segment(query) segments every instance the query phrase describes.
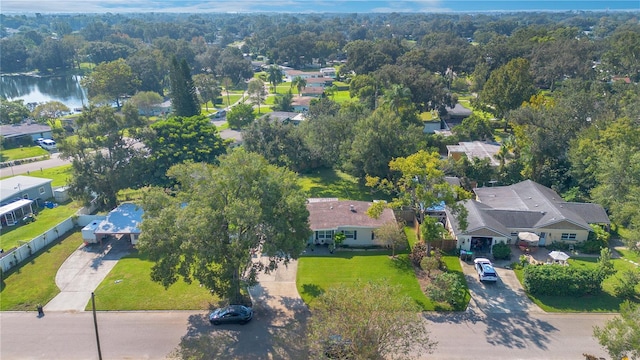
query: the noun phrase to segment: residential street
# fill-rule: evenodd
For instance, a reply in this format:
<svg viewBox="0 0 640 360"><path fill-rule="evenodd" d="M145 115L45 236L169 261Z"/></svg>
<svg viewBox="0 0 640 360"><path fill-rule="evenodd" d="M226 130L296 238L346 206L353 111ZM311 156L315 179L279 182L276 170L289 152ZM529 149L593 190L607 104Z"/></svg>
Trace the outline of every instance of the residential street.
<svg viewBox="0 0 640 360"><path fill-rule="evenodd" d="M568 314L564 315L541 314L534 316L523 314L497 314L486 316L471 313L453 314L428 313L425 317L429 320L432 337L439 343L434 354L420 354L422 359L476 359L480 358L503 359L582 359L582 352L605 357L604 352L591 337L592 325L601 324L613 315ZM219 358L259 359L278 358L300 359L295 336L295 327L270 325L274 316L257 313L253 321L245 326L233 325L214 327L208 324L203 313L183 312L98 312L98 321L103 359L163 359L180 343L182 337L192 338L199 334L216 336L217 340L207 345L207 352L220 354ZM1 335L0 340L0 359L98 359L91 312L74 313L48 312L40 320L34 311L29 313L21 312L0 312Z"/></svg>
<svg viewBox="0 0 640 360"><path fill-rule="evenodd" d="M4 177L22 174L27 175L30 173L44 169L65 165L72 163L68 160L64 160L60 158L60 152L56 153L52 153L50 159L41 161L38 161L30 163L3 168L0 168L0 177Z"/></svg>

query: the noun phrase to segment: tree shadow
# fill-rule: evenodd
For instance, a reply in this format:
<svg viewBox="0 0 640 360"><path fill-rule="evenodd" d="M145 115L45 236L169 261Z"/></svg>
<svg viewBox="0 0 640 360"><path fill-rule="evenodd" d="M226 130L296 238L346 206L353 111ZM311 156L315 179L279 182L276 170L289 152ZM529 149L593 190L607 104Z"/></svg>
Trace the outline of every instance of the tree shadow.
<svg viewBox="0 0 640 360"><path fill-rule="evenodd" d="M303 284L302 287L302 293L310 296L311 297L315 298L321 295L324 291L321 287L315 284Z"/></svg>
<svg viewBox="0 0 640 360"><path fill-rule="evenodd" d="M276 297L268 294L254 300L254 319L246 325L226 325L214 326L209 324L206 314L194 315L189 317L187 331L177 348L171 353L169 357L180 359L255 359L259 360L276 359L301 359L306 358L307 351L306 344L306 324L309 312L301 299L286 297Z"/></svg>

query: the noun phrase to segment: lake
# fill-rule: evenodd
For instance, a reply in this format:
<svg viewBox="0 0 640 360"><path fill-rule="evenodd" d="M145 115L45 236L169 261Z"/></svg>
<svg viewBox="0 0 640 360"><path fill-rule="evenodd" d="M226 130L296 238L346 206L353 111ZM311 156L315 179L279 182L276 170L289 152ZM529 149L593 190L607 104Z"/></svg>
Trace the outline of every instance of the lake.
<svg viewBox="0 0 640 360"><path fill-rule="evenodd" d="M81 76L74 75L56 76L49 76L45 77L22 75L2 75L0 78L0 96L10 100L14 100L23 99L25 105L29 103L43 103L49 101L58 101L64 104L72 110L76 108L81 108L84 104L88 104L86 91L80 84Z"/></svg>

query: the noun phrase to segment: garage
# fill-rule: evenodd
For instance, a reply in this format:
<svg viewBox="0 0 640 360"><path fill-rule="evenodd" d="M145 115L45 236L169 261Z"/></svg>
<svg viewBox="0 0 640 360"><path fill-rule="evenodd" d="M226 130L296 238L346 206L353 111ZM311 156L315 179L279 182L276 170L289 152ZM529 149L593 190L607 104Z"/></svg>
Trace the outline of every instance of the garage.
<svg viewBox="0 0 640 360"><path fill-rule="evenodd" d="M493 244L493 237L483 237L473 236L470 240L470 247L471 251L477 254L487 254L491 253L491 248Z"/></svg>

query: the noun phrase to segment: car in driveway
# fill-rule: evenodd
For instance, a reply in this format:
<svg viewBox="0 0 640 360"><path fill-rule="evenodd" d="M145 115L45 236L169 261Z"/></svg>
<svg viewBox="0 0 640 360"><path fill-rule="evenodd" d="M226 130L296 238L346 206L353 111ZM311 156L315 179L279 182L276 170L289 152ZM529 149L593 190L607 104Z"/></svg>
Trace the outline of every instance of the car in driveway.
<svg viewBox="0 0 640 360"><path fill-rule="evenodd" d="M252 308L241 305L231 305L216 309L210 313L209 318L209 322L214 325L227 324L235 323L238 324L246 324L251 320L253 316L253 312Z"/></svg>
<svg viewBox="0 0 640 360"><path fill-rule="evenodd" d="M498 279L497 273L494 268L490 260L483 258L474 259L475 268L478 274L479 279L481 282L484 281L496 282Z"/></svg>

